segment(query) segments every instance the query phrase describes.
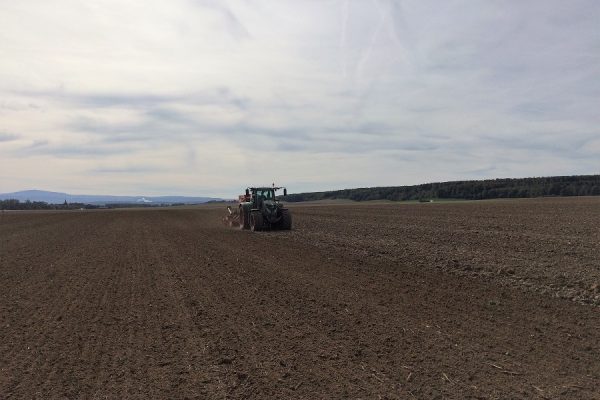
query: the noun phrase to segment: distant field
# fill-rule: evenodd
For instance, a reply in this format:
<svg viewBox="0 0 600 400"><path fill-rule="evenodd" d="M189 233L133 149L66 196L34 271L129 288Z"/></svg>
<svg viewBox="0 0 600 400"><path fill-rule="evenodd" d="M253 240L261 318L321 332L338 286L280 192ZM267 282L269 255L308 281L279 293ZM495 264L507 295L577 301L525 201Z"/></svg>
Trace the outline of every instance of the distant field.
<svg viewBox="0 0 600 400"><path fill-rule="evenodd" d="M224 203L155 209L0 213L0 398L286 398L298 399L353 398L377 399L434 398L598 399L600 376L600 197L438 203L340 202L290 205L294 218L294 231L253 233L225 227L220 221L225 212Z"/></svg>

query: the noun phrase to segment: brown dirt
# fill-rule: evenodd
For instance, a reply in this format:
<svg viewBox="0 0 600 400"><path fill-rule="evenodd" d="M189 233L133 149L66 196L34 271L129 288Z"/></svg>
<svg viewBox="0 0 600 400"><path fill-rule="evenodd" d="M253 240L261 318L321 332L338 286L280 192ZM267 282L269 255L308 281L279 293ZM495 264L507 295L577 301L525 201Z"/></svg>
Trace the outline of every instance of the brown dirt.
<svg viewBox="0 0 600 400"><path fill-rule="evenodd" d="M226 210L211 208L0 214L0 398L286 398L309 399L350 398L528 398L600 399L600 286L600 199L578 198L443 204L293 205L295 231L252 233L224 227L220 220Z"/></svg>

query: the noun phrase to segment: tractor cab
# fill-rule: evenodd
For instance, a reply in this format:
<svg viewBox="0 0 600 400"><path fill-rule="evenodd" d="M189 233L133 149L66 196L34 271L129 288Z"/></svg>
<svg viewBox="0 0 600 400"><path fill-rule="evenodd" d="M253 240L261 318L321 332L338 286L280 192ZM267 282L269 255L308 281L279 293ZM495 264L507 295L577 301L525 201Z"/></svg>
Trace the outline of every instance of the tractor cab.
<svg viewBox="0 0 600 400"><path fill-rule="evenodd" d="M287 196L287 189L280 187L250 187L246 189L246 196L240 196L240 200L251 203L253 209L259 209L263 205L265 201L269 204L277 203L278 201L276 194L277 190L283 189L284 196Z"/></svg>
<svg viewBox="0 0 600 400"><path fill-rule="evenodd" d="M257 209L259 205L260 204L265 201L275 201L275 190L272 188L256 188L253 194L253 202L256 206Z"/></svg>

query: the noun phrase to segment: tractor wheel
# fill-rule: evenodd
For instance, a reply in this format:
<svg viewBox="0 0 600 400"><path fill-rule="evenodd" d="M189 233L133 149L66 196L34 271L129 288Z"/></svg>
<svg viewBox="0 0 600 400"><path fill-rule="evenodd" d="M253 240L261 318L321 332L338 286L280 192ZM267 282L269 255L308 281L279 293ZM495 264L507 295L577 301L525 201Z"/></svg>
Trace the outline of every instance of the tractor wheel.
<svg viewBox="0 0 600 400"><path fill-rule="evenodd" d="M252 212L250 216L250 229L253 231L259 231L263 229L263 217L261 213L259 212Z"/></svg>
<svg viewBox="0 0 600 400"><path fill-rule="evenodd" d="M292 216L289 210L282 210L281 213L282 213L282 217L280 225L280 229L287 230L291 230L292 226Z"/></svg>
<svg viewBox="0 0 600 400"><path fill-rule="evenodd" d="M244 208L240 206L239 211L239 229L241 230L250 228L249 227L249 220L248 222L249 217L247 212L245 212Z"/></svg>

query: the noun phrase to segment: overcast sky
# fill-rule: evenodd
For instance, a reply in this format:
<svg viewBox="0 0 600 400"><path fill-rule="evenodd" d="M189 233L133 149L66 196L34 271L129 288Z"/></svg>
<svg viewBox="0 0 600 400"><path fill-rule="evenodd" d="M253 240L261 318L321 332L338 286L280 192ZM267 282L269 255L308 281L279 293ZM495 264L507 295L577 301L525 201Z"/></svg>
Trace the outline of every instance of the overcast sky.
<svg viewBox="0 0 600 400"><path fill-rule="evenodd" d="M0 0L0 193L33 188L74 193L150 195L182 194L232 197L250 184L284 184L293 192L383 185L387 186L451 180L600 173L600 1L586 1L422 1L357 0L353 1L237 1L205 0L134 1Z"/></svg>

